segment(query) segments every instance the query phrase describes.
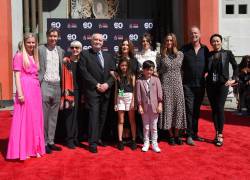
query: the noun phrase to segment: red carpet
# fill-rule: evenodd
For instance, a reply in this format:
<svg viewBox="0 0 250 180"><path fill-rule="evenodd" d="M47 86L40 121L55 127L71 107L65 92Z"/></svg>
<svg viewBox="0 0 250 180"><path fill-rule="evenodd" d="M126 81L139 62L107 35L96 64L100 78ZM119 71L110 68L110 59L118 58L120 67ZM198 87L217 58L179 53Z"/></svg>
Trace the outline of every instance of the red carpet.
<svg viewBox="0 0 250 180"><path fill-rule="evenodd" d="M24 162L16 161L6 161L4 158L5 156L10 123L11 121L10 113L7 111L0 112L0 179L17 179L34 180L42 179L46 180L71 179L147 179L238 179L250 179L250 118L236 116L229 112L226 113L226 123L224 131L225 143L222 148L218 148L209 142L214 138L214 129L211 120L211 111L207 108L203 106L200 123L200 135L206 139L206 142L197 142L195 147L191 147L187 145L179 146L170 146L165 142L160 142L159 146L162 150L162 153L158 154L152 152L142 153L139 148L136 152L132 152L128 147L123 153L119 151L114 147L109 146L105 148L99 148L99 154L90 154L87 150L80 148L73 150L69 150L63 146L63 152L55 152L50 155L46 155L41 158L31 158Z"/></svg>

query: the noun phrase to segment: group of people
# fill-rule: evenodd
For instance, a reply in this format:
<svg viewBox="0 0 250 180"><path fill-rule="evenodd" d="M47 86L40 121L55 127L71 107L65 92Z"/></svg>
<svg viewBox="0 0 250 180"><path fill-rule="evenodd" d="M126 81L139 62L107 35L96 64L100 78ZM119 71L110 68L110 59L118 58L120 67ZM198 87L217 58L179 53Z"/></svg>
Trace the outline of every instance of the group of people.
<svg viewBox="0 0 250 180"><path fill-rule="evenodd" d="M198 26L192 26L190 30L190 43L178 50L177 39L174 33L167 34L162 42L160 53L157 53L151 49L152 40L150 34L145 33L141 40L143 50L135 54L133 44L129 39L123 39L119 47L119 51L115 57L106 52L102 51L103 39L101 34L95 32L92 36L90 49L82 51L82 45L78 40L70 43L70 55L66 55L57 44L60 33L58 29L52 28L47 31L47 44L38 46L35 35L30 33L24 35L22 49L15 56L13 60L13 68L17 92L14 102L14 111L8 146L7 159L17 159L24 160L30 157L39 157L44 154L62 150L60 146L55 145L54 140L59 109L63 111L63 115L65 119L66 135L66 146L71 149L79 146L78 133L79 104L83 102L88 111L88 134L89 152L94 153L98 152L97 146L105 146L103 139L103 131L109 108L117 113L117 134L118 138L117 149L124 150L123 138L127 127L123 127L128 122L130 126L131 136L130 148L133 150L137 149L136 139L138 132L143 130L143 144L142 151L147 152L152 144L152 150L159 153L161 149L158 145L158 129L167 130L169 136L168 141L170 145L183 145L182 130L186 130L186 144L194 146L196 141L204 141L204 139L198 136L198 123L200 108L206 88L212 111L212 116L215 128L215 135L214 144L219 147L223 145L224 108L229 86L235 84L238 73L237 64L231 51L222 49L222 36L214 33L209 40L213 50L209 52L208 48L202 44L200 38L201 34ZM233 78L229 78L229 63L233 68Z"/></svg>

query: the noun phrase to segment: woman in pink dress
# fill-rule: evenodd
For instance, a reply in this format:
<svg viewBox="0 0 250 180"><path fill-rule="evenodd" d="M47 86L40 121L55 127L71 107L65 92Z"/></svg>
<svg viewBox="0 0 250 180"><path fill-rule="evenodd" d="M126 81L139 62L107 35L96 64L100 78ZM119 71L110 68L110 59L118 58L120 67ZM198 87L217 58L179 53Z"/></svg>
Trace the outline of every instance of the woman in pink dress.
<svg viewBox="0 0 250 180"><path fill-rule="evenodd" d="M31 33L24 34L23 46L21 51L17 53L13 59L13 68L15 80L16 90L16 96L14 100L14 110L12 123L10 133L8 146L7 159L17 159L24 160L30 157L39 157L45 153L44 135L43 122L42 99L39 81L38 78L39 61L38 58L37 41L35 35Z"/></svg>

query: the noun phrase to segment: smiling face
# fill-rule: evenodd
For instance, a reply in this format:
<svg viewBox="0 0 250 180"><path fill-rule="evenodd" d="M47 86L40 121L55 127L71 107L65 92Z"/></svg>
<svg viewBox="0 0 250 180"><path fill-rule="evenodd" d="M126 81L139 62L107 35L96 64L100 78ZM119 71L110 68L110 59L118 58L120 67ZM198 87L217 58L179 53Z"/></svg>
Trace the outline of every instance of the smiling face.
<svg viewBox="0 0 250 180"><path fill-rule="evenodd" d="M99 51L100 51L103 45L103 36L100 34L93 34L91 41L92 49L93 47L94 51L98 52Z"/></svg>
<svg viewBox="0 0 250 180"><path fill-rule="evenodd" d="M32 53L33 55L34 49L36 46L36 41L35 37L30 37L28 38L24 41L24 45L27 52L27 53L31 55Z"/></svg>
<svg viewBox="0 0 250 180"><path fill-rule="evenodd" d="M173 37L171 36L167 36L166 40L165 41L165 48L170 49L174 48L173 47Z"/></svg>
<svg viewBox="0 0 250 180"><path fill-rule="evenodd" d="M211 40L211 42L210 43L214 51L218 51L221 50L222 46L222 42L220 38L218 36L214 36Z"/></svg>
<svg viewBox="0 0 250 180"><path fill-rule="evenodd" d="M49 33L47 37L47 42L50 47L55 47L57 43L59 35L57 31L53 31Z"/></svg>
<svg viewBox="0 0 250 180"><path fill-rule="evenodd" d="M78 56L79 55L81 51L81 47L77 46L72 46L70 47L72 55L74 56Z"/></svg>
<svg viewBox="0 0 250 180"><path fill-rule="evenodd" d="M123 41L121 48L122 48L122 54L124 55L128 55L129 53L129 42L127 41Z"/></svg>
<svg viewBox="0 0 250 180"><path fill-rule="evenodd" d="M143 37L142 42L142 46L144 50L146 50L150 49L150 44L148 40L146 39L148 38Z"/></svg>
<svg viewBox="0 0 250 180"><path fill-rule="evenodd" d="M192 43L195 43L200 41L200 30L196 27L192 27L190 31L190 36Z"/></svg>

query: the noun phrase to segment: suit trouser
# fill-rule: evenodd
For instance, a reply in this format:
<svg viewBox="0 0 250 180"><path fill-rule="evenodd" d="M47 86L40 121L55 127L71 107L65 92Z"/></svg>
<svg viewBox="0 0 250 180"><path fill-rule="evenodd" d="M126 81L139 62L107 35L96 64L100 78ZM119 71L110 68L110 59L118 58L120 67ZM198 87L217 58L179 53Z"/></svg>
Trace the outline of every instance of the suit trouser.
<svg viewBox="0 0 250 180"><path fill-rule="evenodd" d="M79 92L78 90L74 90L74 101L75 105L74 105L73 109L65 109L64 112L65 118L66 136L66 142L69 143L74 143L72 142L77 141L78 133L78 114L79 96Z"/></svg>
<svg viewBox="0 0 250 180"><path fill-rule="evenodd" d="M158 113L154 113L151 106L148 106L147 111L146 113L145 111L143 115L142 113L143 126L144 142L145 143L149 143L149 135L151 132L151 137L152 143L157 143L158 136L157 131L157 124L159 115Z"/></svg>
<svg viewBox="0 0 250 180"><path fill-rule="evenodd" d="M45 142L46 146L48 144L54 144L55 130L56 130L57 118L60 105L61 91L60 85L59 81L58 83L47 82L43 81L41 85L42 89L43 106L44 122L44 128Z"/></svg>
<svg viewBox="0 0 250 180"><path fill-rule="evenodd" d="M187 135L190 136L196 136L198 132L198 122L200 114L200 108L204 95L205 91L205 87L190 87L186 85L183 85L184 90L185 104L186 110L187 128Z"/></svg>
<svg viewBox="0 0 250 180"><path fill-rule="evenodd" d="M102 138L102 134L107 114L109 102L109 98L105 97L105 95L101 95L101 96L89 98L88 100L89 110L89 145L94 147L97 146L98 140Z"/></svg>
<svg viewBox="0 0 250 180"><path fill-rule="evenodd" d="M224 123L225 119L224 114L224 107L227 96L228 95L229 87L223 84L221 85L208 85L207 88L207 93L210 103L212 110L212 115L216 132L220 134L224 133L223 132Z"/></svg>

